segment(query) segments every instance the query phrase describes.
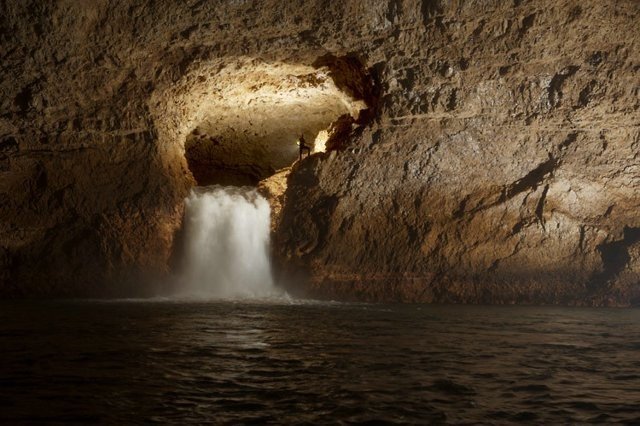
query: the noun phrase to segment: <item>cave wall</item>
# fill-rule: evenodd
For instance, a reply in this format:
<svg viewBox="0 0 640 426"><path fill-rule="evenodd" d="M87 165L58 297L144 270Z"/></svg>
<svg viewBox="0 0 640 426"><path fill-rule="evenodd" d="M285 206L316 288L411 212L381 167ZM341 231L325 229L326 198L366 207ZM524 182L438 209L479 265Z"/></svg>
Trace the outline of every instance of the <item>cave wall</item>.
<svg viewBox="0 0 640 426"><path fill-rule="evenodd" d="M198 121L207 87L215 82L221 68L242 58L310 65L326 54L357 56L376 78L381 97L371 124L350 136L345 150L311 157L293 168L274 249L283 277L303 277L294 290L321 297L416 301L627 304L638 298L638 253L634 230L640 228L639 127L640 3L634 0L604 1L537 0L493 1L456 0L324 1L233 0L225 1L112 0L3 0L0 25L0 294L11 296L103 294L140 291L140 282L164 275L169 268L174 236L180 224L183 199L193 181L184 161L184 142Z"/></svg>
<svg viewBox="0 0 640 426"><path fill-rule="evenodd" d="M400 1L388 3L393 47L381 45L371 64L379 76L383 94L376 123L354 137L348 152L316 158L293 169L277 245L291 275L309 278L308 294L369 300L505 303L622 304L637 303L640 289L634 232L639 227L640 139L637 114L640 103L640 28L633 22L640 17L639 2L518 1L514 2L424 2L420 5Z"/></svg>

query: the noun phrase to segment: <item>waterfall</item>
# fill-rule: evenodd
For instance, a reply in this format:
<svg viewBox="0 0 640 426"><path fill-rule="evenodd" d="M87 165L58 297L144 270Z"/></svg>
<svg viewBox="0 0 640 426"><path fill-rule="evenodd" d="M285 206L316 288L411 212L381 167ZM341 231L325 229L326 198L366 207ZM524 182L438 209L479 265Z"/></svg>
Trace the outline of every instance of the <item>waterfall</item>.
<svg viewBox="0 0 640 426"><path fill-rule="evenodd" d="M269 258L270 208L268 201L254 189L248 188L212 186L194 188L186 200L185 233L185 261L180 279L178 294L185 297L230 299L241 298L262 298L276 295L272 277Z"/></svg>

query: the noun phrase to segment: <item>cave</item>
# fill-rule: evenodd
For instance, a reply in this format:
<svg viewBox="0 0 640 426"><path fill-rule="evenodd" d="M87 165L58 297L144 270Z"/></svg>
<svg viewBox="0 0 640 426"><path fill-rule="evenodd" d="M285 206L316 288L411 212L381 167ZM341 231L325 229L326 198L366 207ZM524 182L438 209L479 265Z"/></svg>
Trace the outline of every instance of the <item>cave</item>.
<svg viewBox="0 0 640 426"><path fill-rule="evenodd" d="M299 158L298 139L302 134L314 153L324 152L328 128L342 116L349 117L355 122L367 105L362 99L356 100L336 86L328 67L280 64L252 63L241 65L226 65L213 79L213 84L208 87L211 94L200 106L197 123L185 140L185 154L189 168L198 185L256 185L261 181L290 166Z"/></svg>
<svg viewBox="0 0 640 426"><path fill-rule="evenodd" d="M622 255L602 256L602 249L625 239L625 229L639 228L637 88L628 82L637 74L638 8L635 1L573 3L544 0L497 3L426 1L324 2L231 1L223 3L126 0L121 8L109 0L91 2L7 1L0 27L0 76L0 294L11 297L135 295L169 274L185 212L185 200L193 188L215 185L257 186L272 204L272 260L293 276L292 287L309 297L367 301L627 305L638 298L637 242L631 240ZM296 141L301 133L316 152L299 162ZM614 48L610 42L612 33L622 34ZM615 264L615 274L600 279Z"/></svg>
<svg viewBox="0 0 640 426"><path fill-rule="evenodd" d="M246 297L242 290L252 291L251 296L268 293L273 286L269 277L281 270L283 265L273 264L249 278L242 269L252 269L251 265L227 268L238 258L248 256L251 263L262 263L263 253L254 246L237 240L227 241L233 229L244 234L243 240L269 238L268 234L274 234L280 221L288 179L294 165L312 157L346 149L352 136L366 125L375 106L376 85L369 72L355 56L336 57L329 55L315 59L311 64L295 64L244 58L222 63L214 62L201 65L196 71L195 85L189 87L185 98L193 108L179 119L190 124L179 135L187 134L182 145L178 136L175 146L184 146L184 155L193 187L186 200L183 218L172 248L172 273L187 278L175 280L169 292L175 293L186 287L214 297ZM199 282L215 282L233 276L225 285L200 287ZM260 197L267 199L270 209L266 213ZM200 262L203 253L209 253L206 260ZM210 221L225 224L218 227ZM270 224L266 229L263 225L265 220ZM209 277L212 266L215 274ZM265 255L270 258L268 246ZM221 257L227 260L216 263Z"/></svg>
<svg viewBox="0 0 640 426"><path fill-rule="evenodd" d="M0 0L0 424L586 424L640 424L640 105L640 0Z"/></svg>

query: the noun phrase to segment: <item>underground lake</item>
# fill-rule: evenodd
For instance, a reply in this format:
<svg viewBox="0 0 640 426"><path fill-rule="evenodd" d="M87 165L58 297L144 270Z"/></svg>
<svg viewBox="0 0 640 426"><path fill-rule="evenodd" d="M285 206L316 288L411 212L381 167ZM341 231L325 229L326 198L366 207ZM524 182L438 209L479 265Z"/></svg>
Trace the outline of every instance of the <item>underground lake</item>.
<svg viewBox="0 0 640 426"><path fill-rule="evenodd" d="M639 424L640 420L640 6L639 0L1 0L0 5L0 424Z"/></svg>

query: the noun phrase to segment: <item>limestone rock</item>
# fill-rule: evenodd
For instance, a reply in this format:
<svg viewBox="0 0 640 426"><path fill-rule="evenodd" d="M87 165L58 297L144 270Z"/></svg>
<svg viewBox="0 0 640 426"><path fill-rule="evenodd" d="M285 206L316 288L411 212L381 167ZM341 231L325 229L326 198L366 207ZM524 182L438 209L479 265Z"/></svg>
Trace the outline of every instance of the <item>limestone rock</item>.
<svg viewBox="0 0 640 426"><path fill-rule="evenodd" d="M184 153L198 126L218 129L215 119L243 122L248 112L233 92L245 76L264 83L259 70L325 67L348 103L359 101L369 104L337 151L314 155L293 166L274 242L281 273L294 291L320 297L395 301L496 303L637 304L639 283L637 252L640 201L640 3L635 0L530 0L506 1L442 0L170 1L115 0L77 1L6 0L0 18L0 292L6 296L93 295L142 292L168 271L181 218L183 200L195 180ZM255 151L243 172L255 181L284 166L271 160L254 168L256 158L273 158ZM224 147L237 148L231 144L195 146L195 159ZM291 87L296 91L313 82L299 80ZM310 120L307 111L296 116L301 124ZM333 111L331 121L351 108Z"/></svg>

